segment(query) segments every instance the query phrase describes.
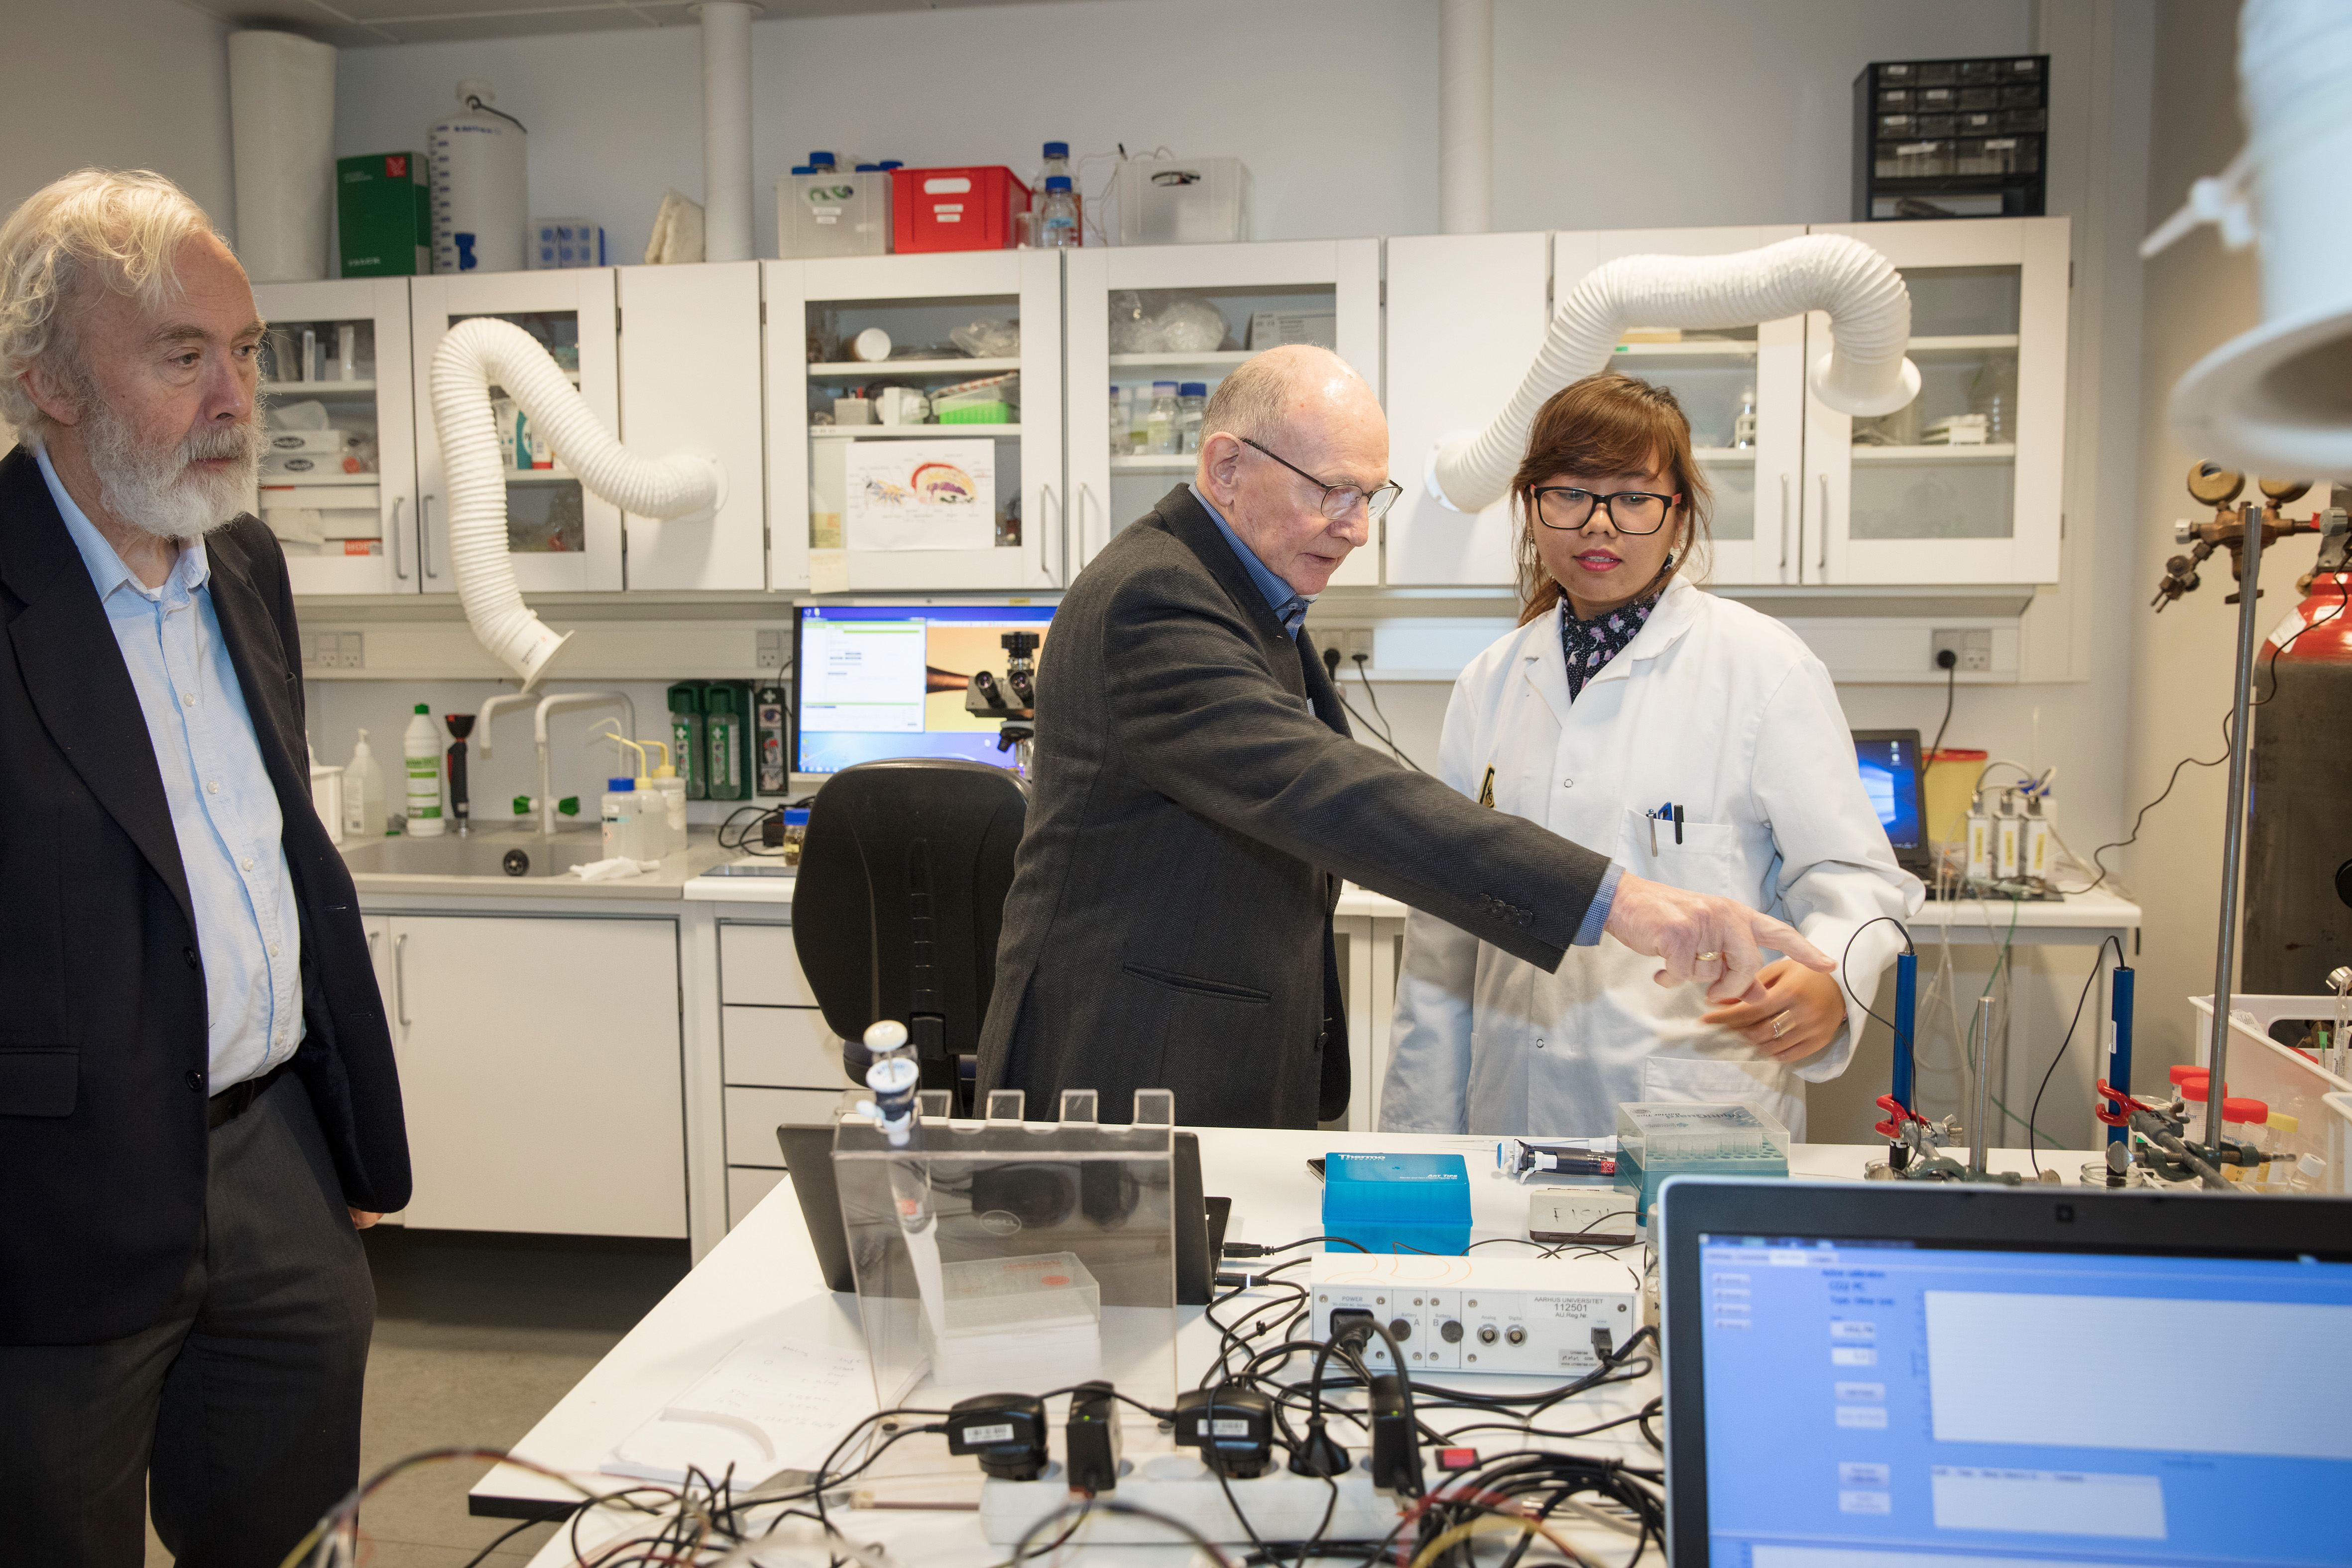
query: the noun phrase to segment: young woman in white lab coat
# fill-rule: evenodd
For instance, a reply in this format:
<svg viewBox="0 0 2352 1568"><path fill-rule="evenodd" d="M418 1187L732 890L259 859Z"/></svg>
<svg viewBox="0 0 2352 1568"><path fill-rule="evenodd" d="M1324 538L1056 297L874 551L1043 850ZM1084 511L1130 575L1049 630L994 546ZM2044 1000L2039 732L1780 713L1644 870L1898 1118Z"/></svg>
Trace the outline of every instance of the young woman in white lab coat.
<svg viewBox="0 0 2352 1568"><path fill-rule="evenodd" d="M1924 897L1917 879L1900 870L1859 777L1850 733L1826 668L1780 622L1700 589L1684 574L1707 534L1709 491L1693 456L1688 425L1670 390L1606 373L1565 387L1539 411L1512 493L1520 521L1521 626L1480 654L1458 679L1444 725L1438 774L1468 795L1609 854L1628 874L1736 899L1788 921L1841 965L1845 982L1778 958L1745 998L1712 1004L1701 984L1662 987L1656 963L1606 935L1547 973L1418 910L1410 914L1380 1118L1384 1131L1607 1136L1619 1101L1740 1100L1757 1104L1803 1136L1802 1080L1823 1081L1843 1071L1883 968L1901 947L1901 931L1874 916L1908 917Z"/></svg>

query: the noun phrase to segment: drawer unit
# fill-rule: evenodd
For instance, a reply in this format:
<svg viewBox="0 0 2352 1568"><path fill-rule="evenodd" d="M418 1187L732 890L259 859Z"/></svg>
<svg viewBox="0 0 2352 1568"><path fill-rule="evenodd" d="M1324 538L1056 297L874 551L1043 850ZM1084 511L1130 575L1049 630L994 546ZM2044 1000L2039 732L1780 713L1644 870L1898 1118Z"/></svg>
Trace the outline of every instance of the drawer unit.
<svg viewBox="0 0 2352 1568"><path fill-rule="evenodd" d="M730 1166L752 1166L782 1169L783 1162L774 1129L782 1124L827 1124L838 1114L840 1095L833 1090L752 1088L729 1088L724 1091L727 1159Z"/></svg>
<svg viewBox="0 0 2352 1568"><path fill-rule="evenodd" d="M824 1027L821 1013L810 1008L729 1005L722 1007L722 1043L726 1083L731 1086L837 1089L854 1086L841 1068L840 1041Z"/></svg>
<svg viewBox="0 0 2352 1568"><path fill-rule="evenodd" d="M730 1167L727 1173L728 1224L730 1227L740 1223L785 1177L782 1169Z"/></svg>
<svg viewBox="0 0 2352 1568"><path fill-rule="evenodd" d="M817 1005L799 965L789 924L729 923L719 925L720 1000L725 1004L809 1008Z"/></svg>

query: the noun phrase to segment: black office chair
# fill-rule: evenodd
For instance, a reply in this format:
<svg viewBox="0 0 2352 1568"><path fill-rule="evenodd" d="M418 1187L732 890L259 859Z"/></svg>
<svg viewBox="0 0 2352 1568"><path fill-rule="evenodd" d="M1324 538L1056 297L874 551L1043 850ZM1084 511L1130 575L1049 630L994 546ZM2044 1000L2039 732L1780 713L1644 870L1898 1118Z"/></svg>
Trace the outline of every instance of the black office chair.
<svg viewBox="0 0 2352 1568"><path fill-rule="evenodd" d="M971 1071L993 985L997 944L1026 812L1027 788L1005 769L961 760L898 759L856 764L827 780L813 801L794 890L792 923L796 953L828 1027L844 1040L844 1068L860 1083L871 1060L861 1041L867 1026L886 1018L905 1023L926 1088L955 1090L960 1109L969 1110Z"/></svg>

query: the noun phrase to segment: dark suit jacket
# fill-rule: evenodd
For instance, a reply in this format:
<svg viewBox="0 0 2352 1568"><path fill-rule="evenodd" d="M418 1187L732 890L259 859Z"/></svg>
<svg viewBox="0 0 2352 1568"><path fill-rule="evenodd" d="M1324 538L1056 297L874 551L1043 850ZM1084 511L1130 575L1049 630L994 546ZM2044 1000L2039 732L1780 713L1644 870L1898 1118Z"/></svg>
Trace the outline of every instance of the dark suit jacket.
<svg viewBox="0 0 2352 1568"><path fill-rule="evenodd" d="M30 451L20 447L0 460L0 1343L89 1343L128 1335L163 1317L203 1241L208 1148L206 998L187 883L159 770L135 689L89 577ZM264 525L247 515L206 537L213 604L283 817L283 845L299 908L307 1037L296 1058L351 1206L381 1212L404 1207L411 1188L407 1148L392 1049L349 872L311 806L295 612L282 553Z"/></svg>
<svg viewBox="0 0 2352 1568"><path fill-rule="evenodd" d="M1136 1088L1171 1089L1179 1121L1209 1125L1313 1126L1318 1109L1333 874L1395 897L1547 970L1558 967L1609 862L1520 818L1495 812L1348 739L1309 638L1289 639L1205 509L1181 485L1110 543L1065 595L1039 665L1033 798L1000 943L996 985L980 1047L982 1085L1024 1089L1034 1114L1050 1115L1063 1087L1098 1089L1105 1119L1125 1120Z"/></svg>

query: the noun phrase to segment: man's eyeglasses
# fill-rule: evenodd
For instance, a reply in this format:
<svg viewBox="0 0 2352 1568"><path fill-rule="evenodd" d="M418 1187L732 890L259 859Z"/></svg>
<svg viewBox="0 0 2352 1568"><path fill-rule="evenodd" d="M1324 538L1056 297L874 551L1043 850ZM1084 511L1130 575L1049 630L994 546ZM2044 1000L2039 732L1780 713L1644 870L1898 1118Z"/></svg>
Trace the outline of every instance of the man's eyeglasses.
<svg viewBox="0 0 2352 1568"><path fill-rule="evenodd" d="M1544 526L1561 531L1575 531L1586 526L1597 507L1605 508L1614 530L1622 534L1635 536L1657 532L1684 498L1680 493L1669 495L1650 492L1624 491L1602 496L1577 488L1540 488L1534 491L1538 520Z"/></svg>
<svg viewBox="0 0 2352 1568"><path fill-rule="evenodd" d="M1243 444L1255 449L1318 487L1323 492L1319 510L1331 522L1345 522L1360 504L1363 506L1370 521L1379 522L1402 494L1402 488L1392 479L1369 491L1349 484L1334 485L1324 482L1249 438L1243 437Z"/></svg>

